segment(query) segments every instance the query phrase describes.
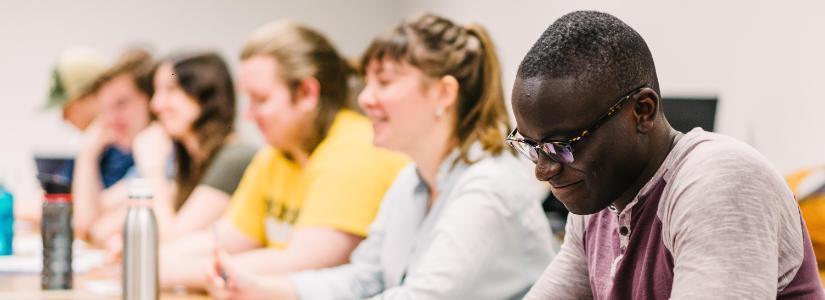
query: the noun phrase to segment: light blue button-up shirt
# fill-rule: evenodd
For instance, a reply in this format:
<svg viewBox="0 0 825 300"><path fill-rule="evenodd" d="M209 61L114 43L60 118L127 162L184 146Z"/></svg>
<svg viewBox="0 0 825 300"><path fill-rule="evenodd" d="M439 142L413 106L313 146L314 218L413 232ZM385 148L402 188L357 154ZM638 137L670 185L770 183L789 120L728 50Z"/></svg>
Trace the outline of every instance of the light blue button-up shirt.
<svg viewBox="0 0 825 300"><path fill-rule="evenodd" d="M427 207L429 191L414 165L405 168L387 192L377 216L370 229L369 236L353 252L349 264L327 269L294 273L289 276L296 287L301 299L362 299L372 297L386 299L521 299L556 253L548 223L541 208L541 202L548 192L532 175L532 165L508 152L494 157L486 155L477 144L470 152L470 158L478 161L469 165L461 161L457 150L453 151L441 165L437 176L437 198L429 212Z"/></svg>

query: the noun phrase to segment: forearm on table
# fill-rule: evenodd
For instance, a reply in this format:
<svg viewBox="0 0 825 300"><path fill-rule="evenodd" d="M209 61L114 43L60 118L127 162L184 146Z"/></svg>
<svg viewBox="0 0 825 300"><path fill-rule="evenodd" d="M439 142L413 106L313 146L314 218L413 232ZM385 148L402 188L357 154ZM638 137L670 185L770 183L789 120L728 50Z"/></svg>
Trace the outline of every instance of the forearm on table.
<svg viewBox="0 0 825 300"><path fill-rule="evenodd" d="M362 239L330 228L303 228L297 230L293 235L287 248L281 250L277 249L259 249L245 252L233 256L239 264L257 274L275 275L310 269L318 269L340 265L348 262L351 253Z"/></svg>
<svg viewBox="0 0 825 300"><path fill-rule="evenodd" d="M161 256L164 261L168 261L173 265L161 267L161 280L165 286L182 285L192 287L201 287L207 272L207 268L215 253L216 245L215 239L221 236L221 249L230 253L237 253L261 246L256 243L245 239L225 222L220 222L216 225L218 232L212 231L216 229L202 230L173 241L162 243L160 250Z"/></svg>
<svg viewBox="0 0 825 300"><path fill-rule="evenodd" d="M100 213L100 197L103 187L101 178L97 164L98 156L92 153L81 153L77 158L73 175L72 189L74 210L73 224L75 231L79 237L84 238L89 234L90 227Z"/></svg>
<svg viewBox="0 0 825 300"><path fill-rule="evenodd" d="M232 256L236 263L244 269L259 275L271 275L282 274L293 271L299 270L301 263L290 258L284 251L276 249L262 248L236 254Z"/></svg>
<svg viewBox="0 0 825 300"><path fill-rule="evenodd" d="M195 254L191 253L183 254L175 252L160 251L159 266L160 282L163 287L168 287L183 286L191 288L201 288L206 287L207 271L213 260L213 255L211 253L201 253Z"/></svg>
<svg viewBox="0 0 825 300"><path fill-rule="evenodd" d="M95 244L100 245L104 245L109 238L122 232L126 214L126 207L124 206L119 209L108 212L102 215L93 222L91 227L88 232L90 241Z"/></svg>
<svg viewBox="0 0 825 300"><path fill-rule="evenodd" d="M262 286L266 289L269 295L267 295L273 299L290 300L298 300L299 296L296 288L293 283L289 280L287 276L283 275L270 275L262 278L260 282Z"/></svg>
<svg viewBox="0 0 825 300"><path fill-rule="evenodd" d="M214 238L211 232L207 231L200 231L173 241L163 242L162 241L160 251L164 253L173 253L184 257L188 255L212 255L215 247L214 242Z"/></svg>
<svg viewBox="0 0 825 300"><path fill-rule="evenodd" d="M159 231L159 240L165 240L170 233L170 230L174 221L175 215L174 198L172 186L173 183L162 176L156 174L146 177L150 184L153 192L152 208L154 213Z"/></svg>
<svg viewBox="0 0 825 300"><path fill-rule="evenodd" d="M185 202L175 213L174 217L166 229L162 242L170 241L182 238L204 230L213 230L210 226L214 226L226 209L230 200L230 195L222 191L206 185L199 185L194 189Z"/></svg>
<svg viewBox="0 0 825 300"><path fill-rule="evenodd" d="M238 265L253 273L261 275L280 275L308 269L315 269L325 267L330 267L347 261L345 259L336 264L328 264L318 265L315 255L302 255L294 251L271 249L263 248L240 253L233 256Z"/></svg>

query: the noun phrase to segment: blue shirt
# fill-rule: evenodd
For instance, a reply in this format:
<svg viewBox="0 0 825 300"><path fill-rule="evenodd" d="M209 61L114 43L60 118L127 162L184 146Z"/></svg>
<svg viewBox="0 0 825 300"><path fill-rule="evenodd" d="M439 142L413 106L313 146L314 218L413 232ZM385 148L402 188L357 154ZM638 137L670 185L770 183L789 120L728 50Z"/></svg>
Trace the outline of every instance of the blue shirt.
<svg viewBox="0 0 825 300"><path fill-rule="evenodd" d="M114 146L107 146L101 155L100 160L100 171L103 187L107 189L122 179L133 177L137 175L134 159L131 152L125 152ZM66 178L71 182L73 175L74 160L69 160L58 174Z"/></svg>

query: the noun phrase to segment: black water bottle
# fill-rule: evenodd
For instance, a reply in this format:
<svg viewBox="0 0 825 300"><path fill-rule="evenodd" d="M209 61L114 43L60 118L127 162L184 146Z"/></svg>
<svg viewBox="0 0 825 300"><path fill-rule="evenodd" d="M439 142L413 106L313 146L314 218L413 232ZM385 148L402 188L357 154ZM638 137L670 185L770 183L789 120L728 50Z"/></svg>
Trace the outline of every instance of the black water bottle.
<svg viewBox="0 0 825 300"><path fill-rule="evenodd" d="M54 176L50 178L40 178L45 194L42 208L41 233L43 248L43 268L41 274L41 289L45 290L66 289L72 289L72 246L73 242L72 215L72 201L69 181Z"/></svg>

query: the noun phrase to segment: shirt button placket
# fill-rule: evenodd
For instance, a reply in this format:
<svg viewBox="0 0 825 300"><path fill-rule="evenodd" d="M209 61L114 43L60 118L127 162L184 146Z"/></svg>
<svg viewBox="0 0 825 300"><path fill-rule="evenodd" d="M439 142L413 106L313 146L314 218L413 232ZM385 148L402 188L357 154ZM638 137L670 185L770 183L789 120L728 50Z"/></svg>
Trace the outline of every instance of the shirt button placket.
<svg viewBox="0 0 825 300"><path fill-rule="evenodd" d="M629 237L631 233L630 224L630 211L626 210L619 215L619 226L618 231L620 239L620 249L622 254L624 254L626 250L629 243Z"/></svg>

